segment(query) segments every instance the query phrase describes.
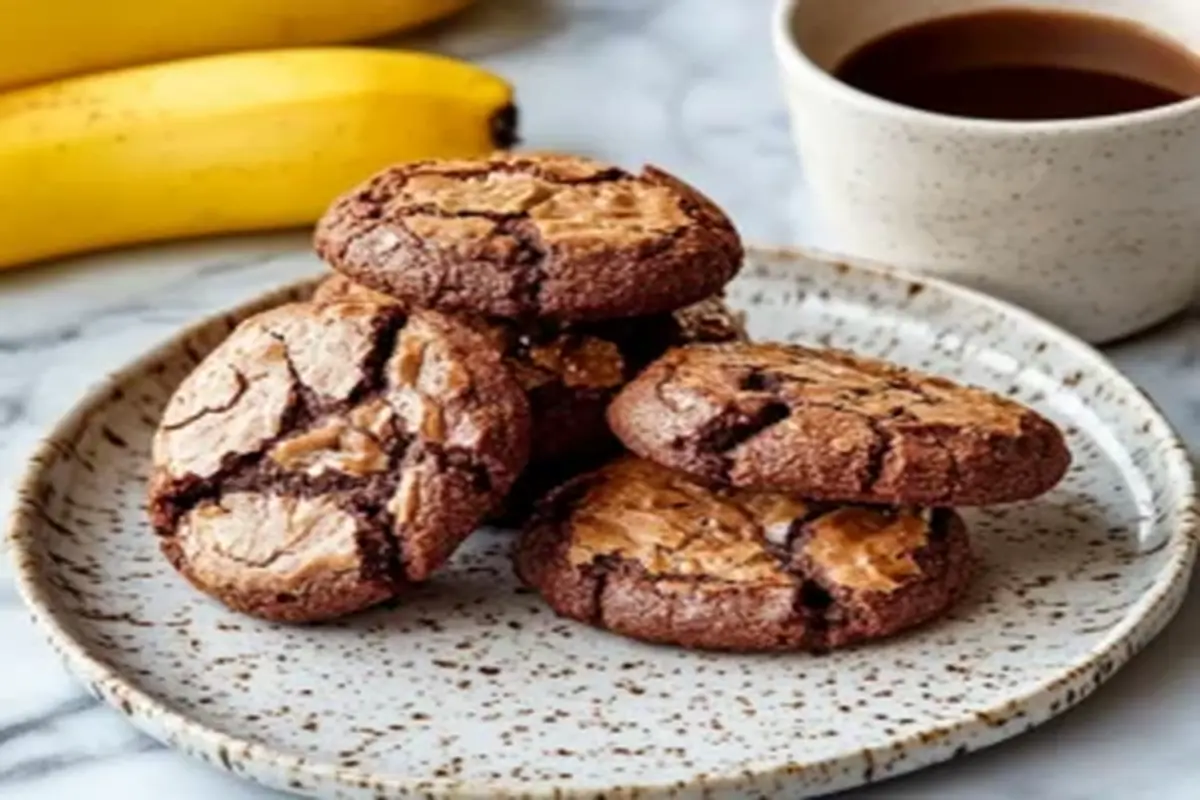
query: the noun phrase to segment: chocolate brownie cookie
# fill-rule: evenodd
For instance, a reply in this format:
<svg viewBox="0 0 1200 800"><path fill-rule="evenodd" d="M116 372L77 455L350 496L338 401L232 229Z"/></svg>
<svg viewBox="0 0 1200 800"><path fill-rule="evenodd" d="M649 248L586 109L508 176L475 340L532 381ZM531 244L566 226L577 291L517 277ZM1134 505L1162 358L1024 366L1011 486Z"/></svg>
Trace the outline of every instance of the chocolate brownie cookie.
<svg viewBox="0 0 1200 800"><path fill-rule="evenodd" d="M1061 433L1053 424L1028 408L995 395L875 360L837 351L782 344L698 345L676 349L651 365L618 395L607 413L612 429L627 447L638 454L705 479L744 488L784 491L818 499L939 506L992 504L1027 499L1049 490L1062 478L1071 458Z"/></svg>
<svg viewBox="0 0 1200 800"><path fill-rule="evenodd" d="M971 561L965 527L954 511L812 503L788 495L709 489L679 473L645 460L627 457L564 485L543 502L519 544L515 558L518 576L541 594L558 614L639 639L696 648L746 651L823 650L890 635L940 616L958 598L969 580Z"/></svg>
<svg viewBox="0 0 1200 800"><path fill-rule="evenodd" d="M175 567L197 586L237 610L280 621L313 621L342 615L391 597L407 582L424 580L438 567L505 493L526 462L530 426L527 402L489 339L435 312L404 313L399 307L363 302L289 304L247 319L183 381L167 406L153 443L154 472L149 495L150 515L165 552Z"/></svg>
<svg viewBox="0 0 1200 800"><path fill-rule="evenodd" d="M561 324L534 321L526 323L484 319L474 315L454 315L456 319L494 340L505 355L505 362L528 395L533 419L532 465L553 462L594 463L598 456L618 450L605 418L605 411L616 392L645 366L673 346L694 342L725 342L746 338L741 316L727 307L719 298L710 298L670 314L587 323ZM387 303L399 302L338 275L321 282L313 296L313 302L324 303L357 299Z"/></svg>
<svg viewBox="0 0 1200 800"><path fill-rule="evenodd" d="M476 161L428 161L392 166L334 202L317 226L314 243L319 254L337 270L368 287L396 297L409 306L480 314L491 317L572 321L648 315L671 311L717 293L741 266L742 248L734 227L714 204L683 182L650 166L637 176L610 165L573 156L504 153Z"/></svg>

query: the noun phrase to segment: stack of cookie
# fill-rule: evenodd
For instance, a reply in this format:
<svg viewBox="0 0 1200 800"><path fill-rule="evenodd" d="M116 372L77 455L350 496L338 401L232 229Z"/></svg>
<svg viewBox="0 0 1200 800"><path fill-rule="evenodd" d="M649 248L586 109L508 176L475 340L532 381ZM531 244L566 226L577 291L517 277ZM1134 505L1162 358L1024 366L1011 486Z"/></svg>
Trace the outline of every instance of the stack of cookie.
<svg viewBox="0 0 1200 800"><path fill-rule="evenodd" d="M528 499L580 472L541 501L516 548L517 573L560 614L641 639L693 647L737 650L826 649L894 633L942 614L964 590L972 564L965 526L953 507L1025 500L1053 487L1070 462L1063 438L1050 422L1011 401L877 361L791 345L750 343L718 295L742 264L740 240L726 217L697 191L651 167L638 176L582 158L507 154L480 161L425 162L388 169L334 203L317 228L316 249L336 272L307 300L266 311L241 323L177 388L154 440L150 512L167 557L193 584L237 610L279 621L317 621L347 614L396 596L434 573L481 521L502 511L517 518Z"/></svg>
<svg viewBox="0 0 1200 800"><path fill-rule="evenodd" d="M517 571L559 614L636 638L697 648L751 651L828 649L892 634L943 614L967 586L972 561L964 522L952 507L1021 501L1048 491L1064 474L1071 459L1060 431L1035 412L998 396L866 358L792 345L738 343L682 346L649 366L618 395L607 413L612 428L633 453L558 488L540 506L516 550Z"/></svg>
<svg viewBox="0 0 1200 800"><path fill-rule="evenodd" d="M427 162L388 169L333 204L319 224L315 239L318 252L340 275L318 291L317 301L359 290L410 309L433 309L453 314L494 338L512 372L527 394L533 418L531 476L561 474L564 469L592 462L614 448L603 414L615 391L668 347L692 341L724 341L745 336L717 295L742 265L742 247L733 225L710 201L677 179L649 166L639 177L609 165L577 157L506 153L484 161Z"/></svg>
<svg viewBox="0 0 1200 800"><path fill-rule="evenodd" d="M337 273L310 300L269 310L243 322L185 378L168 404L154 442L149 509L167 557L193 584L237 610L278 621L315 621L347 614L400 594L409 583L428 578L483 519L502 510L515 517L520 499L610 455L617 447L603 415L614 394L651 361L676 345L745 338L718 295L742 264L742 248L732 224L711 202L675 178L649 167L639 175L579 157L506 154L483 160L415 163L386 170L335 202L317 227L316 250Z"/></svg>

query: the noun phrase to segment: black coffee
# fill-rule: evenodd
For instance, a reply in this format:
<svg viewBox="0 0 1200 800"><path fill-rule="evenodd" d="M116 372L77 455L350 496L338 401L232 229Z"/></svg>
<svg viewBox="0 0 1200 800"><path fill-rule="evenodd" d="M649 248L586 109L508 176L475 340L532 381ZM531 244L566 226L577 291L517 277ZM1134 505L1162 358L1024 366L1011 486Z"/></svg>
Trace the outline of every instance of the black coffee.
<svg viewBox="0 0 1200 800"><path fill-rule="evenodd" d="M958 116L1011 120L1045 120L1102 116L1137 111L1169 104L1200 94L1200 57L1180 44L1135 23L1097 15L1039 9L1001 9L944 17L891 32L855 51L833 71L836 76L852 86L879 97L919 109Z"/></svg>

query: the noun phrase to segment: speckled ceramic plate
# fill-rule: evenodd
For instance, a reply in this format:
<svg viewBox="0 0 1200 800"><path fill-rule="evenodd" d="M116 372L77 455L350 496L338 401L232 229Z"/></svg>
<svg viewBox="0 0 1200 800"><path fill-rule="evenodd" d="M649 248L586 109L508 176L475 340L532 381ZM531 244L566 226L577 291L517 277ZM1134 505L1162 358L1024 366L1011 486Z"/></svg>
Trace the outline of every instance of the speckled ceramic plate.
<svg viewBox="0 0 1200 800"><path fill-rule="evenodd" d="M272 786L328 797L573 795L658 796L814 795L891 776L989 745L1040 723L1085 697L1153 636L1177 609L1196 551L1195 493L1186 452L1150 402L1093 350L1044 323L999 302L943 284L788 254L757 251L730 293L757 336L846 346L996 389L1034 405L1068 429L1076 463L1063 486L1038 502L967 513L983 565L972 592L948 619L902 638L822 657L700 654L644 645L558 619L514 582L507 557L511 533L481 531L439 577L404 603L326 627L288 628L237 617L192 591L161 559L141 509L151 433L164 402L181 377L246 314L306 292L307 286L291 287L184 332L95 391L57 428L32 463L12 525L21 587L39 623L81 678L146 732L216 765Z"/></svg>

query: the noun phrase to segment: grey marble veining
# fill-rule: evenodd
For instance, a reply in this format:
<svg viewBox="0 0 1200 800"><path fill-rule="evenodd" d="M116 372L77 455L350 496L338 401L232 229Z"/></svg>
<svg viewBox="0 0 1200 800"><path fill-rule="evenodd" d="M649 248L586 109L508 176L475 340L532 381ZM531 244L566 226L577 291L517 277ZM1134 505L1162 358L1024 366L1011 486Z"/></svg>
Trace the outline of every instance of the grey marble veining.
<svg viewBox="0 0 1200 800"><path fill-rule="evenodd" d="M750 241L831 246L811 217L776 84L767 34L770 0L492 0L454 23L403 43L479 60L511 78L517 86L526 146L586 152L631 165L650 160L689 178L728 209ZM188 322L287 279L319 270L302 234L290 233L138 248L0 275L0 486L11 487L33 442L96 380ZM858 798L1003 799L1186 800L1200 796L1200 639L1200 600L1193 598L1166 633L1093 698L1060 719L1016 740L947 765L847 795ZM279 797L172 754L134 732L119 715L96 703L66 674L18 604L6 560L0 566L0 798L171 798L175 800ZM1193 449L1200 453L1200 310L1107 351L1158 402ZM12 494L0 491L0 513L7 513Z"/></svg>

